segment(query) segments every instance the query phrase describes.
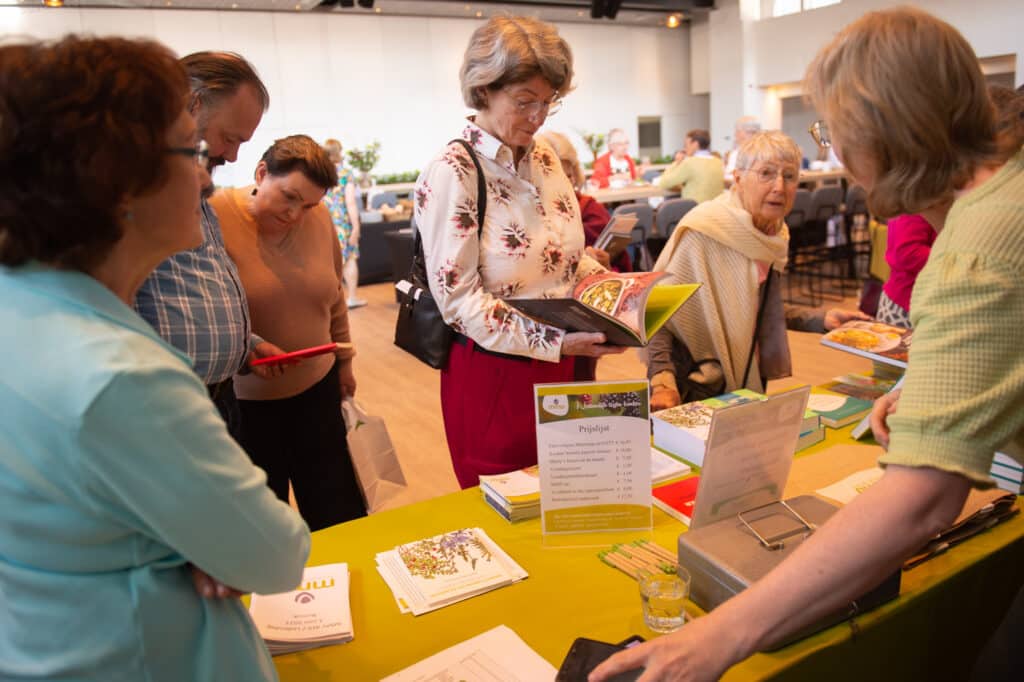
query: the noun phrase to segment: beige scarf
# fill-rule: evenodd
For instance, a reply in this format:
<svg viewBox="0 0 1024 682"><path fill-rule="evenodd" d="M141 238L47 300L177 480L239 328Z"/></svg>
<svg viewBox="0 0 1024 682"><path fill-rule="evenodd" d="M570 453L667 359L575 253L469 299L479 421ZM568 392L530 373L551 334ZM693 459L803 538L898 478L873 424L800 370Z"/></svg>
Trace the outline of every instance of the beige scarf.
<svg viewBox="0 0 1024 682"><path fill-rule="evenodd" d="M774 235L765 234L754 226L751 214L744 209L734 188L713 200L701 203L681 219L658 259L654 270L664 270L672 276L665 283L699 282L704 285L666 325L674 335L685 343L696 361L714 358L720 363L727 392L741 387L753 339L759 302L760 279L758 261L769 264L781 272L787 263L789 232L784 222ZM757 356L750 368L747 388L763 390ZM784 320L780 330L766 330L781 333L785 362L788 366L788 347L785 343ZM771 367L771 378L788 374L788 367ZM716 377L692 377L695 382L711 384ZM781 297L775 281L773 301L781 308Z"/></svg>

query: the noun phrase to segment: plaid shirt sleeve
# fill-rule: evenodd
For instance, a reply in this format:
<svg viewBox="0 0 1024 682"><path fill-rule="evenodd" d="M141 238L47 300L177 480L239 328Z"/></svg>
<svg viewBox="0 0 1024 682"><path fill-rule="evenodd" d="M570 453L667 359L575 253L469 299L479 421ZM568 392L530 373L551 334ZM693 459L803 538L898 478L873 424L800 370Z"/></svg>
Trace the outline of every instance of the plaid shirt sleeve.
<svg viewBox="0 0 1024 682"><path fill-rule="evenodd" d="M251 329L246 298L236 266L225 249L216 215L205 199L202 203L202 227L205 241L197 249L179 252L159 265L143 284L136 297L135 310L168 342L191 358L195 372L206 385L218 383L232 376L242 367L248 352Z"/></svg>

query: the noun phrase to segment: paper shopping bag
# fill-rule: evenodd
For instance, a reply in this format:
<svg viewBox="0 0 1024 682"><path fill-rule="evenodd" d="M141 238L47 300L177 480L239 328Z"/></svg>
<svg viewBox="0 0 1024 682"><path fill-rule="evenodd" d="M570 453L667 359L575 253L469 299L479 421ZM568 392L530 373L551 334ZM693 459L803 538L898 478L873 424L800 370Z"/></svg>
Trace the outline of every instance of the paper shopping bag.
<svg viewBox="0 0 1024 682"><path fill-rule="evenodd" d="M371 513L379 510L388 501L405 488L407 484L383 418L368 414L363 407L352 399L348 398L342 402L342 411L347 430L347 441L354 468L368 508Z"/></svg>

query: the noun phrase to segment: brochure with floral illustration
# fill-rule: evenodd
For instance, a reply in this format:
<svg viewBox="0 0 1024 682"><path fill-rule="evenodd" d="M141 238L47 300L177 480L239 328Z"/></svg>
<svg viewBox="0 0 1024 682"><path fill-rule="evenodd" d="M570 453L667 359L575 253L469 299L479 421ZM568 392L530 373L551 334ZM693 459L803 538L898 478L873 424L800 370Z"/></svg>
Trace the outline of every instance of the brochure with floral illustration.
<svg viewBox="0 0 1024 682"><path fill-rule="evenodd" d="M660 285L656 283L670 276L663 272L647 272L627 273L605 272L586 277L577 284L571 298L505 299L507 303L527 315L552 326L572 332L600 332L605 334L608 345L625 346L645 346L653 335L699 288L701 284Z"/></svg>
<svg viewBox="0 0 1024 682"><path fill-rule="evenodd" d="M907 367L908 355L913 332L907 329L893 326L870 320L852 320L823 335L821 344L865 357L881 363L903 368Z"/></svg>
<svg viewBox="0 0 1024 682"><path fill-rule="evenodd" d="M401 611L418 615L524 579L528 574L479 528L465 528L401 545L390 551L379 553L376 558L378 570L394 594Z"/></svg>

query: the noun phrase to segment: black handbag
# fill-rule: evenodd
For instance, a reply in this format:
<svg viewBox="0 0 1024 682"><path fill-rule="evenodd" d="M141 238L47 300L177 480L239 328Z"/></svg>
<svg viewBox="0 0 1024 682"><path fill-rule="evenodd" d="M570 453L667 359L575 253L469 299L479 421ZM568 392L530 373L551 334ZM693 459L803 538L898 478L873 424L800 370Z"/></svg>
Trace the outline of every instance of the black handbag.
<svg viewBox="0 0 1024 682"><path fill-rule="evenodd" d="M399 295L399 309L396 323L394 343L401 348L432 368L441 369L446 365L451 346L455 337L455 332L444 320L430 291L426 270L424 249L419 231L414 226L413 261L408 278L396 284ZM477 208L478 226L478 239L482 231L486 209L486 190L484 174L474 151L468 143L461 139L456 139L468 152L477 172L478 196Z"/></svg>

